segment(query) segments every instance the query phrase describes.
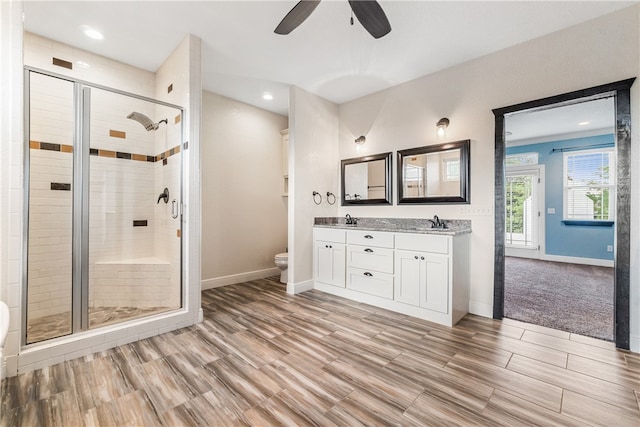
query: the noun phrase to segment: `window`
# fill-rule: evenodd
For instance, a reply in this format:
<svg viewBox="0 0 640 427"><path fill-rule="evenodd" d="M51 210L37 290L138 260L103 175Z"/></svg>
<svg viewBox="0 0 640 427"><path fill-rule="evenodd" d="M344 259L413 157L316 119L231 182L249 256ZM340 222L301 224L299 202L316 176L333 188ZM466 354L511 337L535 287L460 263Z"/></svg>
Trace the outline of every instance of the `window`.
<svg viewBox="0 0 640 427"><path fill-rule="evenodd" d="M444 164L444 169L443 167L444 174L443 181L460 181L460 163L459 158L452 158L443 160Z"/></svg>
<svg viewBox="0 0 640 427"><path fill-rule="evenodd" d="M406 164L404 171L404 194L413 197L424 197L424 168L416 165Z"/></svg>
<svg viewBox="0 0 640 427"><path fill-rule="evenodd" d="M507 155L506 158L506 165L507 167L511 166L515 166L534 165L538 164L538 152L533 152L531 153L523 153Z"/></svg>
<svg viewBox="0 0 640 427"><path fill-rule="evenodd" d="M615 155L614 148L606 149L581 151L577 153L565 153L563 174L564 188L564 220L593 221L610 221L614 219L615 209Z"/></svg>

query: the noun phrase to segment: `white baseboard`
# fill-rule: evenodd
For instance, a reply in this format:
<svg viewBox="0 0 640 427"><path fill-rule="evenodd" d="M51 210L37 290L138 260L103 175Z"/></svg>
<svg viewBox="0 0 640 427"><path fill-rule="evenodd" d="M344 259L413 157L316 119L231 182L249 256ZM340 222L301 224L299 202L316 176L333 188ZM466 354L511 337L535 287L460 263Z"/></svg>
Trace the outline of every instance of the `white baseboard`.
<svg viewBox="0 0 640 427"><path fill-rule="evenodd" d="M476 301L469 301L469 313L488 318L493 318L493 305L485 303Z"/></svg>
<svg viewBox="0 0 640 427"><path fill-rule="evenodd" d="M197 323L202 323L204 319L203 310L201 307L198 312L198 319Z"/></svg>
<svg viewBox="0 0 640 427"><path fill-rule="evenodd" d="M631 336L630 339L630 351L634 352L635 353L640 353L640 336Z"/></svg>
<svg viewBox="0 0 640 427"><path fill-rule="evenodd" d="M298 283L287 283L287 291L286 289L287 294L296 294L300 293L314 289L314 281L312 280L302 282Z"/></svg>
<svg viewBox="0 0 640 427"><path fill-rule="evenodd" d="M560 262L577 264L597 266L610 267L614 267L614 261L610 260L595 259L578 257L564 256L544 254L540 258L541 260L548 261Z"/></svg>
<svg viewBox="0 0 640 427"><path fill-rule="evenodd" d="M211 289L232 284L241 283L248 281L260 279L272 276L279 275L281 271L276 267L260 270L225 276L215 278L207 279L201 281L201 290Z"/></svg>

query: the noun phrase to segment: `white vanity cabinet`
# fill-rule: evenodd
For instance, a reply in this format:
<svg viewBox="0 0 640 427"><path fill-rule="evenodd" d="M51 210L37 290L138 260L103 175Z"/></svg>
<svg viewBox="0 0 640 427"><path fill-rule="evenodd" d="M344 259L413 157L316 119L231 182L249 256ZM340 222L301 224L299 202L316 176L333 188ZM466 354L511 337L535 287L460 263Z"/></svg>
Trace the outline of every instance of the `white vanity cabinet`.
<svg viewBox="0 0 640 427"><path fill-rule="evenodd" d="M314 228L314 282L336 287L345 288L345 247L346 235L345 230L335 229L326 229Z"/></svg>
<svg viewBox="0 0 640 427"><path fill-rule="evenodd" d="M451 236L423 235L406 234L398 237L397 242L397 249L395 253L396 277L394 300L421 307L445 314L449 313L449 299L451 266L449 250Z"/></svg>
<svg viewBox="0 0 640 427"><path fill-rule="evenodd" d="M469 234L449 235L320 228L314 229L315 248L314 253L315 288L351 299L449 326L453 325L468 312L469 294ZM333 252L321 253L332 250L327 247L327 231L338 232L338 237L333 236ZM340 253L335 250L336 240L347 243L341 247L345 258L340 265ZM344 281L336 285L339 267L343 267Z"/></svg>

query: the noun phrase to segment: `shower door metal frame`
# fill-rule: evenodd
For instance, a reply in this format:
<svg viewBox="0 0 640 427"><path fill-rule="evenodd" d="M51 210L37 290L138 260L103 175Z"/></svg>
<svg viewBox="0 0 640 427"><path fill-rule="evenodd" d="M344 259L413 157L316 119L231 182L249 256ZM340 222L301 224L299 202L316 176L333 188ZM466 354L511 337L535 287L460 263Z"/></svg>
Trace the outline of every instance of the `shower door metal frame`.
<svg viewBox="0 0 640 427"><path fill-rule="evenodd" d="M175 109L180 111L180 169L179 192L180 202L178 207L180 235L179 275L180 279L180 309L184 309L186 297L184 270L183 210L184 158L183 153L185 144L184 125L184 108L177 105L63 75L34 67L24 66L24 89L23 93L24 111L23 123L24 128L23 185L23 199L22 304L22 320L21 348L34 346L89 330L89 185L90 142L91 88L98 89ZM67 81L73 83L73 111L74 117L72 195L72 276L71 333L31 344L27 344L28 276L29 212L30 165L30 73L35 73Z"/></svg>

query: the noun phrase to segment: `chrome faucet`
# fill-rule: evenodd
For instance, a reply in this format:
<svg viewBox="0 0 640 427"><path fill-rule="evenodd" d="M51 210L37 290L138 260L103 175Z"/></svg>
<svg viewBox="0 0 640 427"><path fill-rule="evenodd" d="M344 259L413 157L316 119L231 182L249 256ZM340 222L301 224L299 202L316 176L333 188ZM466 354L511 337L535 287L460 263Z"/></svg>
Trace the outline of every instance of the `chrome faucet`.
<svg viewBox="0 0 640 427"><path fill-rule="evenodd" d="M349 225L357 225L357 218L353 218L348 214L346 214L346 224Z"/></svg>
<svg viewBox="0 0 640 427"><path fill-rule="evenodd" d="M434 215L434 217L435 218L427 220L432 223L432 228L446 228L446 225L444 221L441 221L437 215Z"/></svg>

